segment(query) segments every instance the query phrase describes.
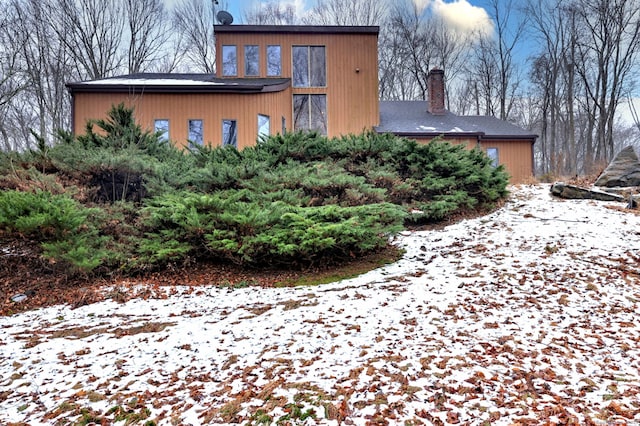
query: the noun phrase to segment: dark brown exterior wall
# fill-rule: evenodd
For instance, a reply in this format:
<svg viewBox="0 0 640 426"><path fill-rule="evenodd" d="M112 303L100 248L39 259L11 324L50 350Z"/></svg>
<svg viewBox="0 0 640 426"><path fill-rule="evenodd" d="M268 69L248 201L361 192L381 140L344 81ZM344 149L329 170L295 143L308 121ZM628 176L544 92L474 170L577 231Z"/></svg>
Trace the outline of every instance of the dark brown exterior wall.
<svg viewBox="0 0 640 426"><path fill-rule="evenodd" d="M257 114L270 115L270 128L272 135L281 132L282 116L289 127L291 120L291 94L289 90L281 92L254 94L152 94L135 95L100 93L75 93L74 130L76 134L83 134L87 119L105 117L106 112L114 105L123 102L127 106L135 108L135 117L144 129L153 130L155 119L169 119L169 138L179 146L186 145L188 133L187 124L189 119L203 119L204 143L216 146L222 143L222 119L236 119L238 126L238 149L255 144L257 132Z"/></svg>
<svg viewBox="0 0 640 426"><path fill-rule="evenodd" d="M327 94L327 123L329 136L337 136L350 133L359 133L379 124L378 74L377 69L377 34L341 33L336 34L262 33L229 33L219 32L216 37L216 43L218 55L216 59L218 64L222 64L221 45L237 45L238 77L244 77L244 45L260 45L260 77L266 77L266 45L280 45L282 54L282 77L290 78L292 74L292 45L321 45L326 47L327 86L323 88L292 88L293 94ZM222 77L219 72L222 67L218 67L218 77Z"/></svg>
<svg viewBox="0 0 640 426"><path fill-rule="evenodd" d="M506 171L511 175L510 183L515 184L519 184L531 181L534 175L533 164L533 141L529 139L520 140L516 139L506 140L497 140L483 139L481 143L481 147L485 152L487 148L498 148L499 163L505 165Z"/></svg>
<svg viewBox="0 0 640 426"><path fill-rule="evenodd" d="M482 150L486 152L487 148L498 148L499 163L504 165L506 170L510 174L510 184L520 184L531 180L534 176L533 163L533 155L532 142L530 139L520 140L516 139L506 140L497 140L483 139L479 146ZM446 137L444 140L453 144L464 144L467 149L472 149L478 146L477 138L468 137L460 138ZM427 143L433 139L433 137L414 137L414 139L421 143Z"/></svg>

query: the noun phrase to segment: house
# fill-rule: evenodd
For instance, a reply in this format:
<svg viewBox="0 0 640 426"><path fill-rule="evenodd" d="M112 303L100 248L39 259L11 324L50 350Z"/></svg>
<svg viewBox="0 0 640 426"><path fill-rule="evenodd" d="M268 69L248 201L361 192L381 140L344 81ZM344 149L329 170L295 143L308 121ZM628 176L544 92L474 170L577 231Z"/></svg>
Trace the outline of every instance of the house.
<svg viewBox="0 0 640 426"><path fill-rule="evenodd" d="M506 122L488 117L460 117L444 110L444 72L435 69L430 75L429 101L425 102L379 101L377 48L379 27L369 26L299 26L215 25L217 74L178 74L144 73L66 84L72 97L73 132L82 133L88 119L101 118L114 105L122 102L135 109L136 119L144 128L161 132L169 140L184 147L188 143L235 146L239 149L256 144L261 136L300 130L314 130L331 137L373 129L379 132L389 132L423 141L439 136L452 142L481 147L497 162L505 165L514 182L520 182L533 175L533 146L536 136Z"/></svg>

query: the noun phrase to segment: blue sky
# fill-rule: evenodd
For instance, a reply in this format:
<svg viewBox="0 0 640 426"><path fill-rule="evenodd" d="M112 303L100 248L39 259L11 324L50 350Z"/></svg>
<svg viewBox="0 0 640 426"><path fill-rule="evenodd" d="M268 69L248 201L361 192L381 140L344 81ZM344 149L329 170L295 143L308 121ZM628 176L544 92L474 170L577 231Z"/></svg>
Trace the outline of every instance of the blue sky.
<svg viewBox="0 0 640 426"><path fill-rule="evenodd" d="M420 7L425 8L429 8L436 13L442 16L453 25L461 29L476 27L483 22L486 24L489 16L484 7L488 0L412 0ZM243 11L248 10L257 5L270 0L219 0L220 6L226 2L229 6L225 9L233 15L236 23L242 23L243 15ZM315 4L316 0L279 0L283 3L287 3L294 4L299 14L309 9ZM167 5L175 4L178 0L164 0ZM384 1L391 3L395 0L377 0ZM207 2L213 0L201 0Z"/></svg>

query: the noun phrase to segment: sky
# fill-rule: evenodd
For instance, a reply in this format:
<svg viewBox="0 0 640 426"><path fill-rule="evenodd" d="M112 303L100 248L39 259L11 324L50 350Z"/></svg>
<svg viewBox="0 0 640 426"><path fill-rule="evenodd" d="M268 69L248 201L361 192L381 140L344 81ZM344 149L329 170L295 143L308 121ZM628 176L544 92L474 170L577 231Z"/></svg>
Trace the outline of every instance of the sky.
<svg viewBox="0 0 640 426"><path fill-rule="evenodd" d="M449 23L455 28L462 30L471 30L479 27L484 28L489 32L492 27L488 13L482 5L483 1L479 0L413 0L420 9L431 12L442 17L445 21ZM226 0L228 7L227 11L234 15L234 23L242 23L243 15L243 11L248 10L260 3L264 3L267 1L253 0ZM280 0L284 3L290 3L294 4L297 11L300 15L314 6L316 0ZM174 4L179 0L164 0L168 6ZM392 3L394 0L380 0ZM222 5L225 0L221 0L218 2Z"/></svg>
<svg viewBox="0 0 640 426"><path fill-rule="evenodd" d="M148 283L124 281L105 290L105 301L75 308L59 305L0 318L0 424L73 424L83 413L114 420L155 420L159 426L175 424L194 425L209 423L275 424L277 420L306 425L326 425L378 423L385 419L398 424L489 424L497 426L516 424L640 424L637 396L640 392L640 328L636 317L640 307L640 273L634 249L640 246L640 216L623 208L626 203L552 198L548 184L513 187L511 197L498 211L433 231L404 231L393 240L406 251L401 260L354 278L324 285L282 288L234 287L215 282L201 286L154 287Z"/></svg>

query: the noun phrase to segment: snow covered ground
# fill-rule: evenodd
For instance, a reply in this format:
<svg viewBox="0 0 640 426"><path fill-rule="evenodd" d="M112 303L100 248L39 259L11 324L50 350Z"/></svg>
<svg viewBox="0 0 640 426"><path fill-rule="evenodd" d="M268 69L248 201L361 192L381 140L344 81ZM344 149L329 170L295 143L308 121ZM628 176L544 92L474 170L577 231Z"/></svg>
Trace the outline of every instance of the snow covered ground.
<svg viewBox="0 0 640 426"><path fill-rule="evenodd" d="M140 424L193 425L212 423L272 424L405 424L531 425L550 424L640 425L640 216L618 208L621 204L580 200L563 201L550 197L548 185L516 187L505 206L491 215L459 223L438 231L412 232L397 239L407 252L402 260L353 279L316 287L271 289L203 287L106 289L116 299L120 291L138 291L142 296L122 304L111 300L74 309L60 306L0 318L0 424Z"/></svg>

